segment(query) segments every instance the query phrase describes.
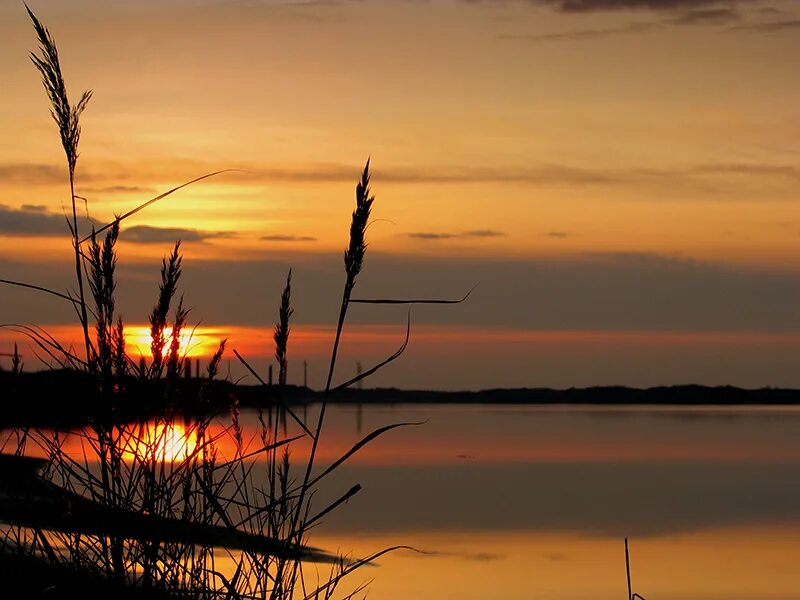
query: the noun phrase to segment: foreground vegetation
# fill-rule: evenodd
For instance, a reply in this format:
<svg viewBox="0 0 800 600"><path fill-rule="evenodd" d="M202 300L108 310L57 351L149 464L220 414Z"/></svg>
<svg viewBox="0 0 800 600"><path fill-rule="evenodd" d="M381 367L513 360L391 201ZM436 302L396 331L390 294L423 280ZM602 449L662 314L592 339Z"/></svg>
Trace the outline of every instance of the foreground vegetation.
<svg viewBox="0 0 800 600"><path fill-rule="evenodd" d="M82 428L38 427L23 417L5 435L1 469L6 483L0 493L0 518L7 523L0 538L0 555L17 592L37 596L46 592L95 596L144 593L173 596L269 599L351 597L364 589L362 584L343 592L340 585L344 577L395 547L362 558L332 555L308 546L309 531L362 489L356 484L330 505L314 506L313 497L326 477L376 437L403 423L372 431L332 464L320 468L316 459L329 399L402 355L409 336L395 354L349 381L334 386L338 350L350 304L358 302L386 302L351 298L367 251L365 235L372 209L369 161L359 177L344 263L344 284L326 382L314 422L305 422L284 399L291 318L291 270L280 298L274 337L279 373L278 387L258 390L259 437L255 443L243 437L236 394L216 378L228 342L222 339L203 376L190 381L182 377L187 362L180 343L181 333L189 329L189 313L178 291L183 267L179 241L162 263L157 298L149 317L152 359L135 361L125 350L125 323L115 306L117 248L122 222L147 206L216 173L207 174L156 197L90 232L80 231L75 183L81 133L80 119L92 96L85 91L75 104L69 100L55 41L34 14L28 9L40 46L31 57L42 78L67 161L70 196L68 224L75 270L75 290L63 292L30 282L1 280L23 293L44 293L71 305L81 326L81 349L68 347L36 325L7 325L28 338L53 371L55 380L66 372L78 382ZM27 381L18 361L11 374L0 380L25 403ZM69 391L56 383L50 390L62 404L69 399ZM233 353L263 385L261 377L234 348ZM307 449L298 463L293 452L299 443ZM221 409L230 411L224 424L217 418ZM311 562L331 565L324 569L305 567Z"/></svg>

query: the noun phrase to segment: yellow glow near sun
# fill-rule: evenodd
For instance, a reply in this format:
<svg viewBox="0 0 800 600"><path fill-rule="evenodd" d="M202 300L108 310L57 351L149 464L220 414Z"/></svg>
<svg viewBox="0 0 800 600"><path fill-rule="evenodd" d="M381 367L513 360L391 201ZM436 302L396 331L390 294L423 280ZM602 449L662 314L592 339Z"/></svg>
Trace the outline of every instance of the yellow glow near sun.
<svg viewBox="0 0 800 600"><path fill-rule="evenodd" d="M182 423L147 423L135 426L123 450L123 459L129 461L136 459L146 462L152 461L163 462L183 461L190 457L197 447L197 431L193 428L187 429Z"/></svg>
<svg viewBox="0 0 800 600"><path fill-rule="evenodd" d="M188 328L181 331L179 338L181 356L192 357L209 356L214 353L219 343L219 337L215 331L198 327L194 329ZM143 356L147 358L152 358L151 347L152 339L149 326L125 326L125 342L128 354L132 357ZM167 342L165 349L165 354L168 350L172 332L171 328L167 328L165 335Z"/></svg>

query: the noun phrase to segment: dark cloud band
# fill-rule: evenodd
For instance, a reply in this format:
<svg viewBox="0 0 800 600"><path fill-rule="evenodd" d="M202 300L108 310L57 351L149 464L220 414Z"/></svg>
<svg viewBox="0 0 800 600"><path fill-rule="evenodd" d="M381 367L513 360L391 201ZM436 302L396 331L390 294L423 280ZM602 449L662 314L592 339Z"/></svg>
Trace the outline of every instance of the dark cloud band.
<svg viewBox="0 0 800 600"><path fill-rule="evenodd" d="M69 235L68 218L64 215L50 212L42 205L24 205L20 208L16 209L0 204L0 235L13 236L64 236ZM79 231L89 231L93 225L98 225L93 221L79 216Z"/></svg>
<svg viewBox="0 0 800 600"><path fill-rule="evenodd" d="M204 242L215 239L230 239L236 237L235 233L227 231L206 231L194 229L182 228L164 228L145 226L136 226L123 229L121 239L137 243L146 244L173 243L178 240L185 242Z"/></svg>
<svg viewBox="0 0 800 600"><path fill-rule="evenodd" d="M499 231L486 229L480 230L473 230L455 233L447 232L416 232L408 233L407 237L414 239L430 241L451 239L464 238L493 238L507 235Z"/></svg>
<svg viewBox="0 0 800 600"><path fill-rule="evenodd" d="M312 241L316 241L316 238L311 236L288 234L270 234L259 237L259 239L263 241L278 242L291 242Z"/></svg>

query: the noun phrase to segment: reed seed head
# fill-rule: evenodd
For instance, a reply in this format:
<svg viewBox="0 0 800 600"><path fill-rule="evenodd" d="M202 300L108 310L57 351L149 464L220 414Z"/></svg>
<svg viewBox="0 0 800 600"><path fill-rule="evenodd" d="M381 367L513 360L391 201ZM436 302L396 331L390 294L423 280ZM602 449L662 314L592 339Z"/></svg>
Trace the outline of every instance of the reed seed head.
<svg viewBox="0 0 800 600"><path fill-rule="evenodd" d="M287 276L286 284L281 297L281 303L279 313L279 321L275 326L274 334L275 348L275 357L279 365L279 385L286 385L287 369L287 353L288 341L290 330L290 318L294 311L291 307L291 282L292 270L290 269Z"/></svg>
<svg viewBox="0 0 800 600"><path fill-rule="evenodd" d="M177 287L181 274L182 257L180 253L180 241L178 241L169 257L162 260L161 275L161 281L159 285L159 295L158 302L154 307L150 317L151 333L151 351L153 358L152 370L157 374L161 372L163 355L167 342L165 335L165 331L167 324L167 319L172 299L177 291Z"/></svg>
<svg viewBox="0 0 800 600"><path fill-rule="evenodd" d="M344 254L344 260L347 276L348 287L352 288L355 282L356 277L361 270L367 246L365 234L369 219L374 196L370 196L369 184L370 176L369 170L370 162L368 158L359 183L356 187L356 207L352 214L349 246Z"/></svg>
<svg viewBox="0 0 800 600"><path fill-rule="evenodd" d="M43 84L51 103L51 114L58 127L63 147L67 157L70 174L74 173L78 155L78 146L81 132L80 123L80 117L92 96L92 91L85 91L78 102L73 107L69 102L65 83L63 77L56 43L47 28L46 29L26 4L27 11L33 23L39 43L38 54L31 52L30 58L41 75Z"/></svg>
<svg viewBox="0 0 800 600"><path fill-rule="evenodd" d="M220 362L224 353L228 339L226 338L220 341L218 348L212 356L207 369L209 380L212 380L217 376Z"/></svg>
<svg viewBox="0 0 800 600"><path fill-rule="evenodd" d="M114 323L115 301L114 295L116 284L114 276L117 260L115 246L119 233L119 223L115 222L108 230L102 245L98 240L93 229L86 259L88 266L88 282L95 306L96 326L96 347L90 345L90 369L98 369L103 382L107 385L111 377L115 360L115 346L119 345L114 340Z"/></svg>

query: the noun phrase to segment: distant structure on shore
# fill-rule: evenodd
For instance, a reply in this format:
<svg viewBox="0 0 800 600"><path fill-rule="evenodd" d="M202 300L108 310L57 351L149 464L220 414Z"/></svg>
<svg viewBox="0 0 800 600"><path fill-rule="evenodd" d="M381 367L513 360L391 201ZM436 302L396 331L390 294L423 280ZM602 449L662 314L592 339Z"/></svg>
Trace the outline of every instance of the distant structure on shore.
<svg viewBox="0 0 800 600"><path fill-rule="evenodd" d="M200 358L193 358L186 357L183 362L183 366L181 370L184 378L188 380L201 378L201 370L202 362ZM268 367L266 384L270 386L276 385L274 379L274 365L269 363ZM307 360L303 360L303 387L308 389L309 364ZM13 364L16 364L21 358L21 354L17 353L12 353L0 352L0 359L5 358L11 358ZM138 367L140 374L146 371L148 364L147 360L144 356L140 356ZM227 379L230 380L231 376L231 361L227 358ZM359 361L356 365L357 376L363 373L362 365ZM357 385L358 389L363 389L360 380ZM0 370L3 370L3 365L0 361Z"/></svg>

